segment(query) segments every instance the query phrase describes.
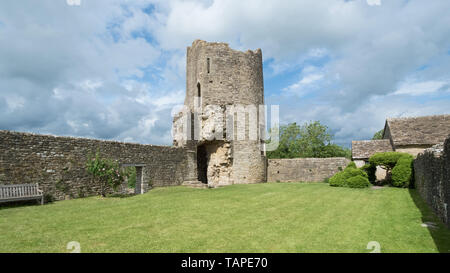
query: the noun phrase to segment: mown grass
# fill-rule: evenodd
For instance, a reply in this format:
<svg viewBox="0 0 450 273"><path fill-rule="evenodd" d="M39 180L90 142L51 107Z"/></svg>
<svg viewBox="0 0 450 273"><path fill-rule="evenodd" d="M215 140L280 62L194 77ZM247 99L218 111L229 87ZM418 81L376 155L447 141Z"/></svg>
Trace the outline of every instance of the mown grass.
<svg viewBox="0 0 450 273"><path fill-rule="evenodd" d="M81 243L81 252L301 252L371 252L365 248L370 241L380 242L382 252L450 252L450 231L441 224L417 196L417 192L393 188L365 189L332 188L326 184L270 183L254 185L236 185L218 189L204 190L180 187L158 188L144 195L125 198L104 198L96 197L58 202L44 206L0 207L0 252L68 252L66 246L68 242L75 241ZM432 221L438 223L438 228L430 230L421 226L423 221Z"/></svg>

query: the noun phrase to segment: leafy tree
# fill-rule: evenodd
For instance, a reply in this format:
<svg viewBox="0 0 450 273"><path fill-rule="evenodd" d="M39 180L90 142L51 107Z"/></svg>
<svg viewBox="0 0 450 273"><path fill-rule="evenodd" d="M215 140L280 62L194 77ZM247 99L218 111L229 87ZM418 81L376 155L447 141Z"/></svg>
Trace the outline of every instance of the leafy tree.
<svg viewBox="0 0 450 273"><path fill-rule="evenodd" d="M329 145L332 139L332 135L328 132L328 127L323 125L318 121L313 121L315 122L307 123L300 127L300 137L298 143L299 143L300 155L302 157L323 157L322 153L325 147Z"/></svg>
<svg viewBox="0 0 450 273"><path fill-rule="evenodd" d="M384 129L381 130L375 133L372 139L373 140L379 140L383 139L383 137Z"/></svg>
<svg viewBox="0 0 450 273"><path fill-rule="evenodd" d="M106 159L101 157L99 151L93 156L89 156L86 165L87 171L92 175L95 182L100 185L101 195L105 197L110 186L115 190L117 190L117 187L121 185L125 179L129 174L121 169L118 162L110 159Z"/></svg>
<svg viewBox="0 0 450 273"><path fill-rule="evenodd" d="M346 157L351 158L351 151L338 145L331 143L333 136L329 131L328 127L321 124L318 120L313 122L307 123L301 126L294 123L282 126L280 126L280 131L279 146L275 151L271 151L267 153L268 158L304 158L311 157L315 158L336 157Z"/></svg>
<svg viewBox="0 0 450 273"><path fill-rule="evenodd" d="M352 155L351 150L347 148L345 148L335 144L331 144L324 146L320 156L321 158L336 157L343 157L351 159Z"/></svg>

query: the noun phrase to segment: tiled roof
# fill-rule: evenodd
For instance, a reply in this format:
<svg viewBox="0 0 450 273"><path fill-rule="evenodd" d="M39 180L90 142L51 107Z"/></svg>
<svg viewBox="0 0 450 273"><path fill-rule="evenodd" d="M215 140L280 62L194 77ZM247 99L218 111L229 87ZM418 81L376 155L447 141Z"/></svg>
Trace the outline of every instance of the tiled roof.
<svg viewBox="0 0 450 273"><path fill-rule="evenodd" d="M389 140L385 139L387 140L370 140L356 141L352 141L352 158L355 159L367 159L374 154L378 152L388 152L393 150Z"/></svg>
<svg viewBox="0 0 450 273"><path fill-rule="evenodd" d="M390 133L394 146L405 145L432 145L443 142L450 135L450 115L437 115L433 116L414 117L406 118L391 118L387 119L386 124L389 128Z"/></svg>

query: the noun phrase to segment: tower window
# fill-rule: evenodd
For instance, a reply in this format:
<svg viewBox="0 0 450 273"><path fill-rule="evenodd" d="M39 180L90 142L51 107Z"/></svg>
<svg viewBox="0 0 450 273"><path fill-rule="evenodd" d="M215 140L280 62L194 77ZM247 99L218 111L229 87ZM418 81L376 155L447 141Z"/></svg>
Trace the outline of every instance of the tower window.
<svg viewBox="0 0 450 273"><path fill-rule="evenodd" d="M197 85L197 95L200 99L201 95L201 86L199 82Z"/></svg>
<svg viewBox="0 0 450 273"><path fill-rule="evenodd" d="M210 58L207 58L207 72L209 75L210 71Z"/></svg>

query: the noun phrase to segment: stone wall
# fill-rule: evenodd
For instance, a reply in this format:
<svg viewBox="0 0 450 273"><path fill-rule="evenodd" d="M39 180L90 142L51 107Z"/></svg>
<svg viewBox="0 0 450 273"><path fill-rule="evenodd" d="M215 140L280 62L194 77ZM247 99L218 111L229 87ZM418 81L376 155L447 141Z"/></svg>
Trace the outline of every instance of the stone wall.
<svg viewBox="0 0 450 273"><path fill-rule="evenodd" d="M421 153L414 162L415 176L415 186L420 195L439 217L450 227L450 209L448 206L450 203L450 138L448 138L444 144L439 144L428 149Z"/></svg>
<svg viewBox="0 0 450 273"><path fill-rule="evenodd" d="M121 164L136 164L143 165L143 186L144 192L150 187L180 185L183 181L187 166L186 149L180 148L126 143L88 139L39 135L4 131L0 131L0 184L10 184L39 183L45 194L50 194L55 200L61 200L99 194L99 188L94 185L85 169L85 164L89 153L94 154L98 149L102 156L116 160Z"/></svg>
<svg viewBox="0 0 450 273"><path fill-rule="evenodd" d="M396 152L408 153L409 154L416 158L418 155L419 154L424 152L426 148L430 148L434 145L409 145L407 146L397 146L395 149Z"/></svg>
<svg viewBox="0 0 450 273"><path fill-rule="evenodd" d="M331 177L339 171L344 169L350 162L350 160L345 158L298 158L294 159L268 159L268 182L321 182L325 179Z"/></svg>

